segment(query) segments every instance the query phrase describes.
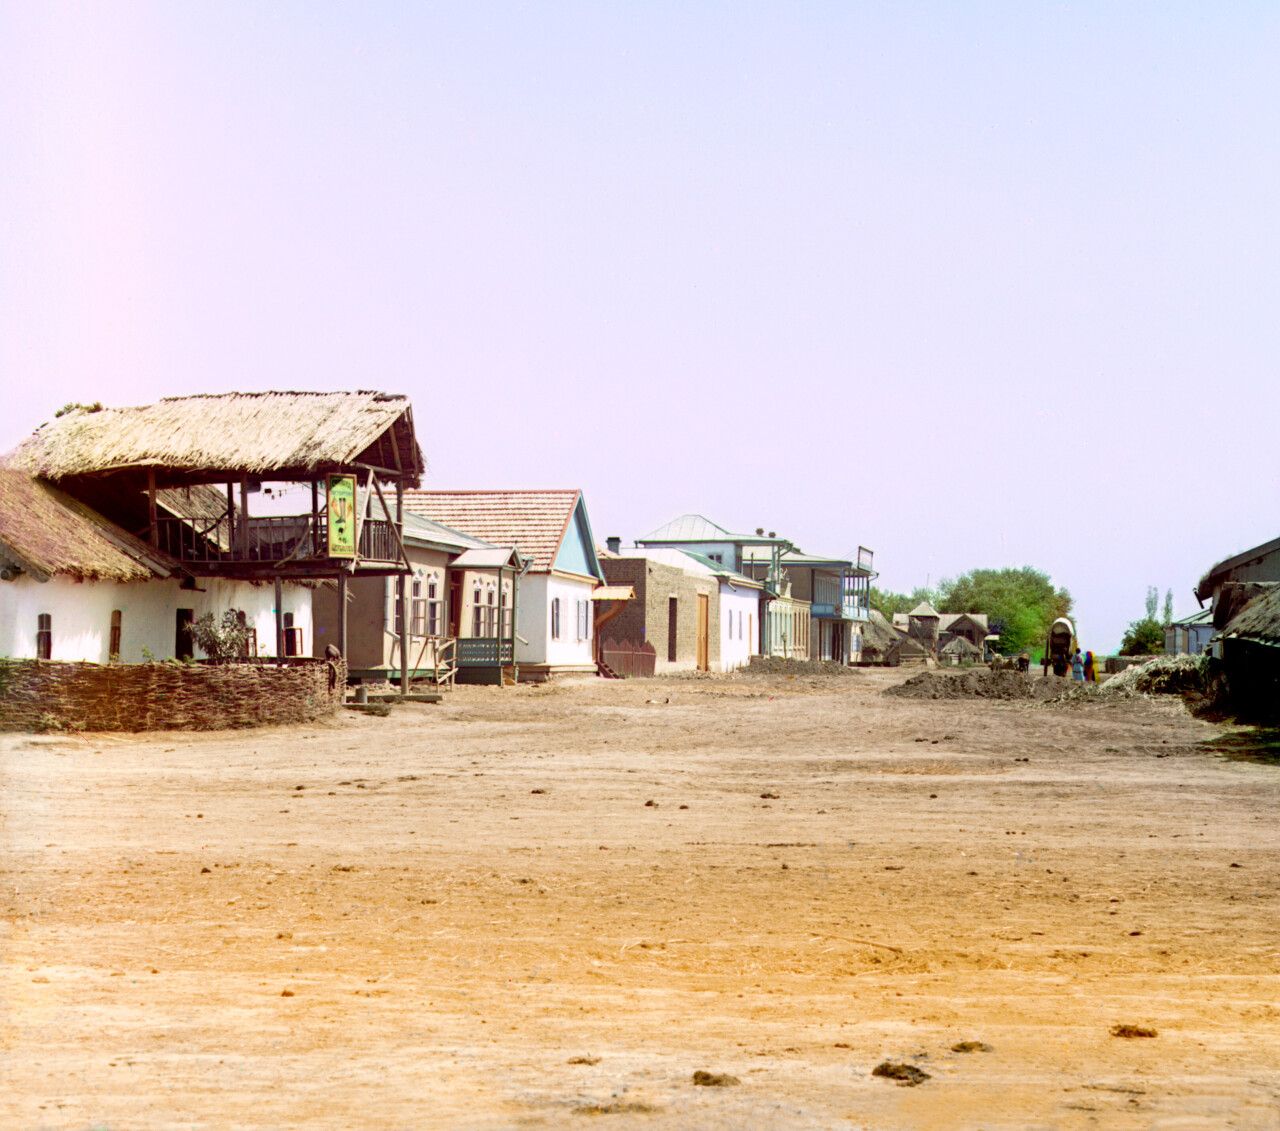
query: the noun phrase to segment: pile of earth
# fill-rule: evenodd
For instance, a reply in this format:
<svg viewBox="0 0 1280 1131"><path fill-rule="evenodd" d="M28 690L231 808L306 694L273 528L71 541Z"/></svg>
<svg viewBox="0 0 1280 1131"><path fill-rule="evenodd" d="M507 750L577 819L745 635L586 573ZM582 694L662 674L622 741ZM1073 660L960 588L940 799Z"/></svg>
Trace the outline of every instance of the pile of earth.
<svg viewBox="0 0 1280 1131"><path fill-rule="evenodd" d="M973 669L957 675L952 675L925 671L900 684L886 689L883 694L918 699L955 699L978 698L1005 700L1028 700L1043 701L1057 698L1070 687L1070 680L1054 676L1033 677L1013 671L994 671Z"/></svg>
<svg viewBox="0 0 1280 1131"><path fill-rule="evenodd" d="M827 675L834 676L852 676L858 670L833 661L798 660L778 657L753 656L748 666L737 670L734 674L739 677L768 676L783 676L798 677Z"/></svg>

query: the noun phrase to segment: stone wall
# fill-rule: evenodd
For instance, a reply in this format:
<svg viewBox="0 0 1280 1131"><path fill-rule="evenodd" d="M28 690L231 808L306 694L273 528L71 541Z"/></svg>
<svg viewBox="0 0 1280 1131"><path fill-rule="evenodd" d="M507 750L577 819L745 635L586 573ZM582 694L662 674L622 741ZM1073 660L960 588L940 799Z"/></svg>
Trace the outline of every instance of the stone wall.
<svg viewBox="0 0 1280 1131"><path fill-rule="evenodd" d="M82 730L87 731L216 730L311 721L332 713L343 701L346 684L345 662L292 657L285 665L244 663L218 666L196 663L97 664L31 660L0 660L0 731Z"/></svg>

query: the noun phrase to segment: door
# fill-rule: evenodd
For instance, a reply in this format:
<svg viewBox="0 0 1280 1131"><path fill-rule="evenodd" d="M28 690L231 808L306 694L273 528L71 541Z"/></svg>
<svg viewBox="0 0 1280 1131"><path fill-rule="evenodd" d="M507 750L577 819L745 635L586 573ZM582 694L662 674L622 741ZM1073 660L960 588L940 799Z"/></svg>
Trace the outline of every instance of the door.
<svg viewBox="0 0 1280 1131"><path fill-rule="evenodd" d="M696 596L698 600L697 611L697 668L701 671L709 671L709 595L700 593Z"/></svg>
<svg viewBox="0 0 1280 1131"><path fill-rule="evenodd" d="M175 639L175 647L174 652L175 658L180 660L192 658L194 644L191 632L191 627L194 621L194 609L178 608L176 612Z"/></svg>

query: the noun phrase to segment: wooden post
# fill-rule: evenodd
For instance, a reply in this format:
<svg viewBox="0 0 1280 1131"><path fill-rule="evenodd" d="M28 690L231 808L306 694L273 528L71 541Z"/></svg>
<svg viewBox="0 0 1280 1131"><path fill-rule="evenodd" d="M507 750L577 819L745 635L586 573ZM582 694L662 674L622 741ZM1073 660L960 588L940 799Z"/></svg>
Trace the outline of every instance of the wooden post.
<svg viewBox="0 0 1280 1131"><path fill-rule="evenodd" d="M156 480L154 467L148 467L148 501L149 507L150 541L151 545L159 547L159 535L156 493Z"/></svg>
<svg viewBox="0 0 1280 1131"><path fill-rule="evenodd" d="M323 551L327 554L327 547L322 547L319 542L318 481L313 478L311 482L311 519L309 525L313 541L311 549L312 554L319 554Z"/></svg>
<svg viewBox="0 0 1280 1131"><path fill-rule="evenodd" d="M234 500L234 487L232 481L227 481L226 488L228 525L227 551L230 556L234 557L235 552L237 532L236 528Z"/></svg>
<svg viewBox="0 0 1280 1131"><path fill-rule="evenodd" d="M400 639L401 661L401 693L406 696L409 691L409 593L412 574L407 572L402 575L402 583L400 601L401 628ZM397 504L395 520L397 531L403 528L404 496L403 479L397 479L396 500ZM408 560L398 533L397 538L405 564L408 565Z"/></svg>
<svg viewBox="0 0 1280 1131"><path fill-rule="evenodd" d="M277 666L282 666L284 662L284 631L282 601L282 581L278 575L274 580L276 655Z"/></svg>
<svg viewBox="0 0 1280 1131"><path fill-rule="evenodd" d="M249 516L248 499L248 475L243 474L240 481L240 520L239 524L241 536L241 543L239 556L241 560L247 560L249 555L249 525L248 520Z"/></svg>
<svg viewBox="0 0 1280 1131"><path fill-rule="evenodd" d="M338 575L339 630L339 646L343 659L347 661L348 635L348 574L344 571Z"/></svg>

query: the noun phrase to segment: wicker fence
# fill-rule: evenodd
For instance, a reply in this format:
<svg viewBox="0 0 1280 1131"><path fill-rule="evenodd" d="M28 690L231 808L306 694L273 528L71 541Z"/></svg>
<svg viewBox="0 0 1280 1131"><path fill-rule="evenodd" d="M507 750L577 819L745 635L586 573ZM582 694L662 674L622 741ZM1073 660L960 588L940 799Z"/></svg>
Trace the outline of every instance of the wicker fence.
<svg viewBox="0 0 1280 1131"><path fill-rule="evenodd" d="M82 730L87 731L217 730L313 721L338 709L345 694L346 670L344 662L303 658L290 660L283 666L250 663L225 665L162 663L105 665L32 660L0 660L0 731Z"/></svg>

